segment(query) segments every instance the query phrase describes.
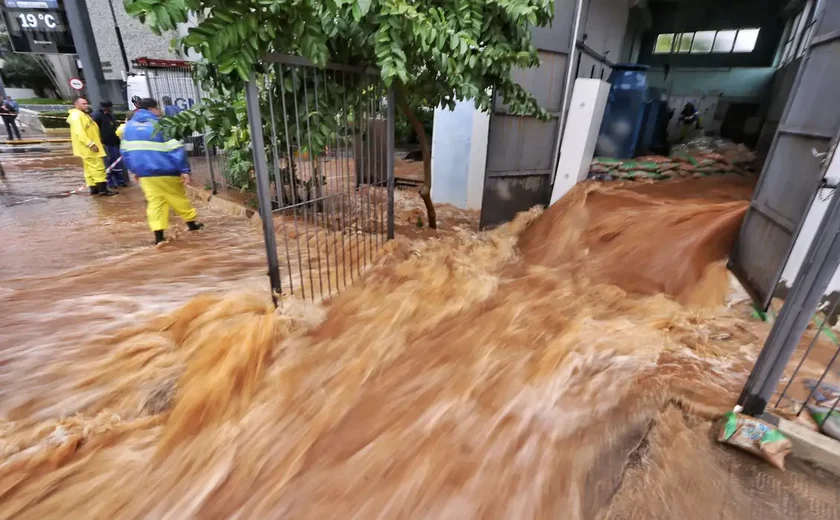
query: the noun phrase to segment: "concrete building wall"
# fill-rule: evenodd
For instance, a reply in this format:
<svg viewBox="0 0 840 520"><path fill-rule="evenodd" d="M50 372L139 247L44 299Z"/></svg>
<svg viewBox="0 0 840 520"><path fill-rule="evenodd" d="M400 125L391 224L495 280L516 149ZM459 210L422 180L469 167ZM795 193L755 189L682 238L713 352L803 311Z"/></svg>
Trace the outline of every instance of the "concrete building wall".
<svg viewBox="0 0 840 520"><path fill-rule="evenodd" d="M438 204L447 203L463 209L480 209L481 203L487 152L487 140L489 128L489 114L477 110L472 101L457 102L454 110L438 107L434 114L434 130L432 142L432 201Z"/></svg>
<svg viewBox="0 0 840 520"><path fill-rule="evenodd" d="M22 99L33 98L37 97L33 89L27 88L23 88L5 87L6 96L10 96L14 99Z"/></svg>
<svg viewBox="0 0 840 520"><path fill-rule="evenodd" d="M758 102L762 100L773 80L776 69L771 67L707 68L671 68L666 79L664 69L660 67L650 69L648 76L649 86L662 88L674 96L705 96L712 95L731 100Z"/></svg>
<svg viewBox="0 0 840 520"><path fill-rule="evenodd" d="M122 71L124 67L114 23L114 19L111 14L111 6L113 6L115 18L121 32L125 47L126 54L130 64L131 60L143 57L166 59L183 59L179 54L170 50L170 41L178 35L175 31L157 36L149 28L128 15L121 0L85 0L90 16L90 20L103 69L105 80L122 80Z"/></svg>

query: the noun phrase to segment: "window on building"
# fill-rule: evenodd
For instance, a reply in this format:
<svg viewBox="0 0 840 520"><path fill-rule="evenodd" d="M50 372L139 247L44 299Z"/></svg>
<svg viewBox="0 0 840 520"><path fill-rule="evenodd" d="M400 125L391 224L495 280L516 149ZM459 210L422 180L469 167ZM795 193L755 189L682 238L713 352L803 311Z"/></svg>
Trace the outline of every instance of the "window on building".
<svg viewBox="0 0 840 520"><path fill-rule="evenodd" d="M666 54L670 53L673 46L675 34L671 33L666 33L658 35L655 46L654 53L657 54Z"/></svg>
<svg viewBox="0 0 840 520"><path fill-rule="evenodd" d="M723 31L718 31L715 40L713 47L713 52L718 53L731 53L738 31L734 30L725 30Z"/></svg>
<svg viewBox="0 0 840 520"><path fill-rule="evenodd" d="M691 53L703 54L711 52L715 39L716 31L703 31L695 33Z"/></svg>
<svg viewBox="0 0 840 520"><path fill-rule="evenodd" d="M738 31L735 41L733 51L731 52L740 53L747 53L752 52L755 48L760 29L743 29Z"/></svg>
<svg viewBox="0 0 840 520"><path fill-rule="evenodd" d="M760 30L759 28L745 28L735 30L703 31L684 33L664 33L657 36L653 53L657 54L688 53L697 54L720 53L751 53L755 48Z"/></svg>
<svg viewBox="0 0 840 520"><path fill-rule="evenodd" d="M682 33L677 36L677 42L675 46L675 52L680 53L687 53L691 51L692 42L693 42L694 33Z"/></svg>

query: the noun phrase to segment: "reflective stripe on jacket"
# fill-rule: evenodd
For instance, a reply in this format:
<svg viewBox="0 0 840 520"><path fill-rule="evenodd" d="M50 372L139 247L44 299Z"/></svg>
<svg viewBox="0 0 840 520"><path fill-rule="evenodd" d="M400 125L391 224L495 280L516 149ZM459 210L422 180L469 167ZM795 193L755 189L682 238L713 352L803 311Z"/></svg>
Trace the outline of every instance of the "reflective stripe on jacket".
<svg viewBox="0 0 840 520"><path fill-rule="evenodd" d="M67 121L70 126L73 155L84 158L89 157L105 157L104 147L101 141L99 129L94 120L87 114L78 109L74 108L69 111ZM94 152L90 147L95 144L98 148L98 152Z"/></svg>
<svg viewBox="0 0 840 520"><path fill-rule="evenodd" d="M182 142L177 140L166 140L157 126L159 118L147 110L137 110L130 120L121 129L121 144L120 148L126 167L138 177L175 176L190 172L190 168Z"/></svg>

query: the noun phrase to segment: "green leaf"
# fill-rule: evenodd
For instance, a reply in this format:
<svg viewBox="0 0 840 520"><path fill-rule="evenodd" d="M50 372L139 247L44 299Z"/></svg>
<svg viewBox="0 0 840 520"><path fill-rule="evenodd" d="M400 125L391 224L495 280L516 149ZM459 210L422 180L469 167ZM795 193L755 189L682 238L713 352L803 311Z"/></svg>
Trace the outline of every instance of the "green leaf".
<svg viewBox="0 0 840 520"><path fill-rule="evenodd" d="M248 82L250 74L249 72L249 68L244 64L240 61L237 61L236 64L235 69L239 76L243 82Z"/></svg>
<svg viewBox="0 0 840 520"><path fill-rule="evenodd" d="M191 33L186 36L182 41L183 44L189 47L196 47L200 45L200 44L204 42L204 38L199 35L195 33Z"/></svg>
<svg viewBox="0 0 840 520"><path fill-rule="evenodd" d="M366 15L369 11L371 6L372 0L356 0L356 5L358 5L362 16Z"/></svg>

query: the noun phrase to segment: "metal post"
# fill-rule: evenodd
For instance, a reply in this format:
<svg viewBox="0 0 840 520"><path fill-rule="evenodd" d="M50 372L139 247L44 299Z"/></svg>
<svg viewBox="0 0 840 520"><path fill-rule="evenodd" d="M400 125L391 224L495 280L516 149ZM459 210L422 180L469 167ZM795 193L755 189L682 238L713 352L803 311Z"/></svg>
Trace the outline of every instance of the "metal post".
<svg viewBox="0 0 840 520"><path fill-rule="evenodd" d="M388 90L387 107L386 150L387 148L386 160L388 203L387 214L388 221L387 226L387 237L389 240L394 239L395 235L394 192L395 183L394 174L394 164L395 160L394 156L395 136L395 118L396 98L394 85L391 85Z"/></svg>
<svg viewBox="0 0 840 520"><path fill-rule="evenodd" d="M2 77L0 73L0 99L5 99L6 95L5 86ZM2 72L2 70L0 70L0 72Z"/></svg>
<svg viewBox="0 0 840 520"><path fill-rule="evenodd" d="M93 107L98 107L103 98L102 94L103 86L105 82L100 60L93 33L85 0L65 0L66 13L77 55L82 63L88 100Z"/></svg>
<svg viewBox="0 0 840 520"><path fill-rule="evenodd" d="M217 190L214 170L209 149L207 134L208 134L206 127L205 130L202 134L203 146L209 170L211 185L211 193L216 196ZM202 100L201 87L200 81L195 83L196 91L196 97L199 102Z"/></svg>
<svg viewBox="0 0 840 520"><path fill-rule="evenodd" d="M573 67L573 58L575 53L580 27L583 3L583 0L577 0L575 7L575 21L568 53L566 60L566 77L564 81L562 101L559 117L557 135L552 161L551 182L553 185L559 161L560 150L568 112L568 107L571 101L571 96L574 86L575 78L578 72L580 64L579 59L577 67Z"/></svg>
<svg viewBox="0 0 840 520"><path fill-rule="evenodd" d="M840 262L840 195L835 193L806 256L797 276L742 392L738 402L749 415L760 416L774 393L788 363L819 304L831 279L834 275Z"/></svg>
<svg viewBox="0 0 840 520"><path fill-rule="evenodd" d="M256 181L259 206L259 213L261 217L268 264L268 272L272 293L272 299L277 306L277 297L282 291L278 256L272 216L271 199L267 162L263 134L261 113L259 103L259 97L255 73L251 71L250 76L246 89L246 100Z"/></svg>

